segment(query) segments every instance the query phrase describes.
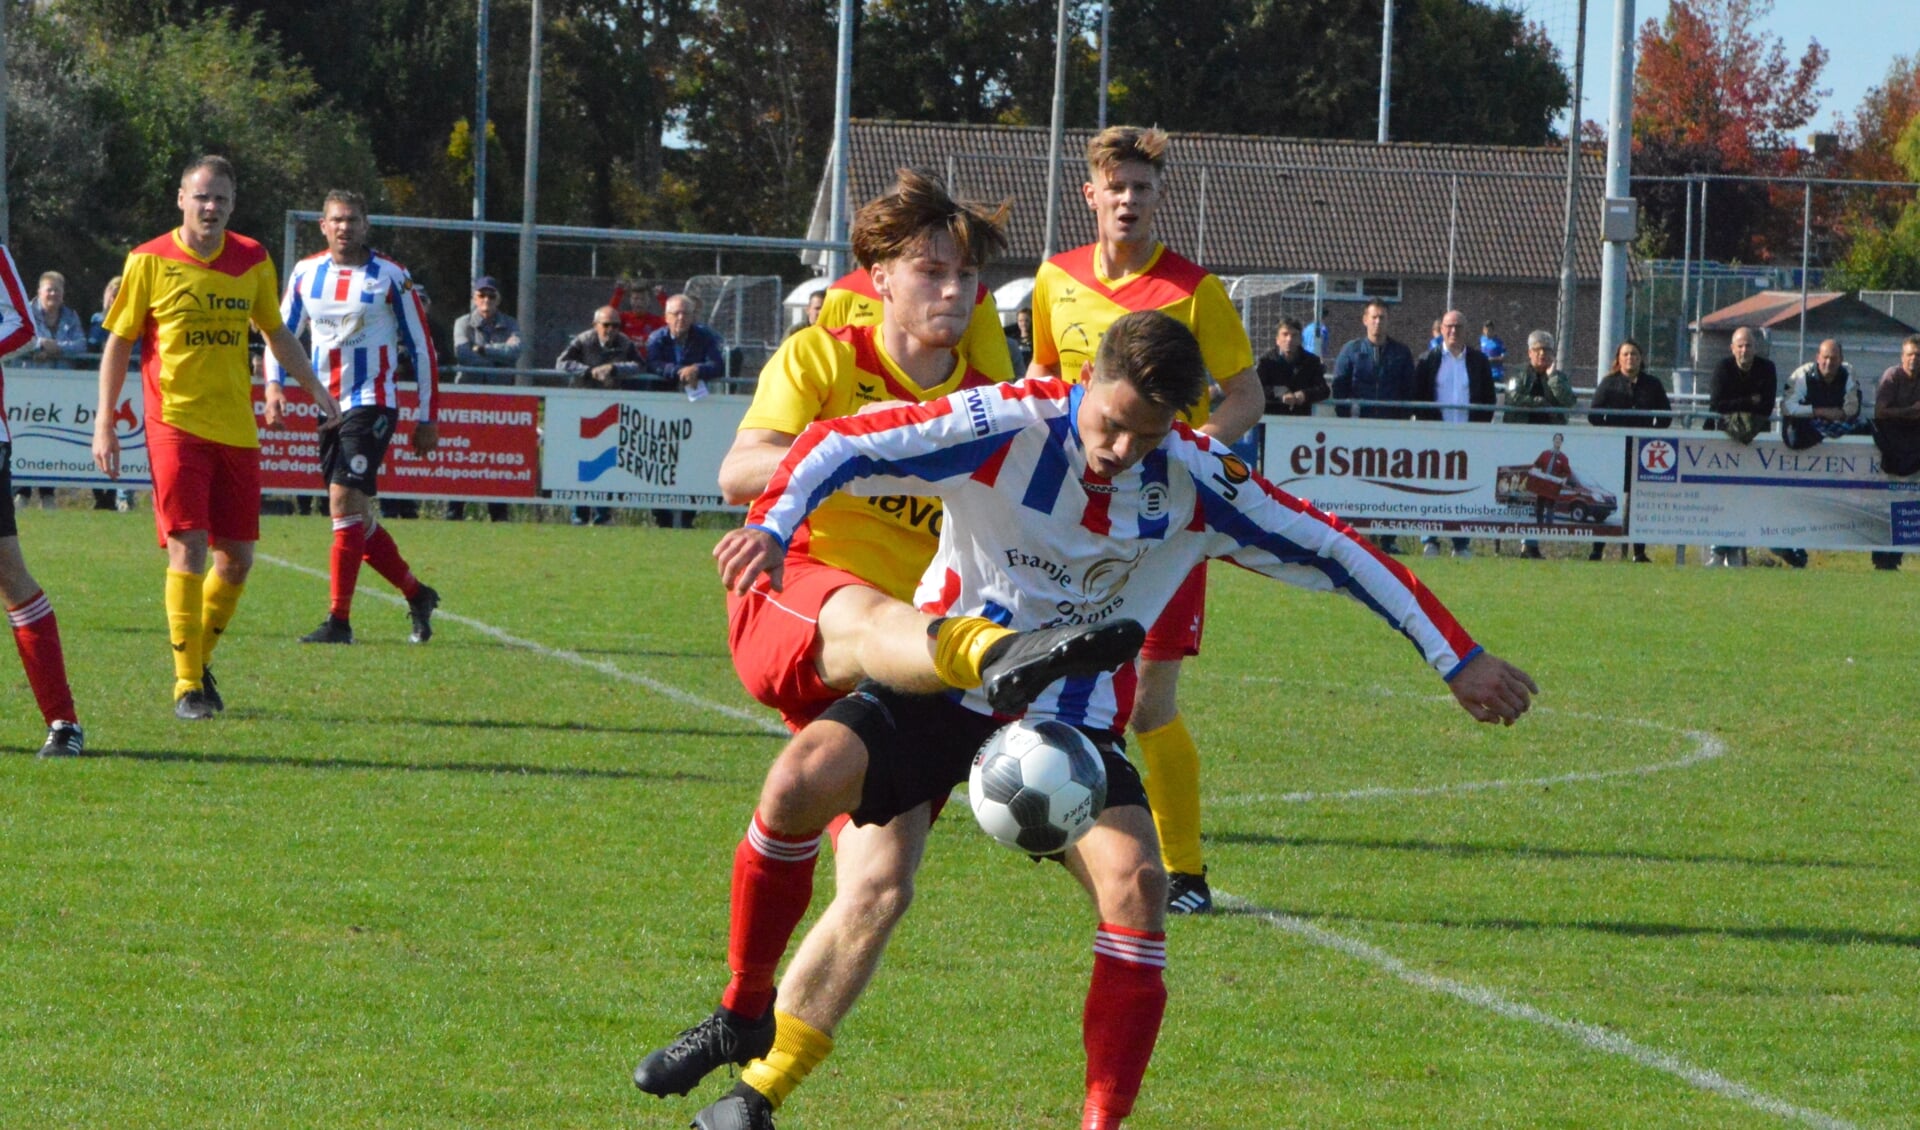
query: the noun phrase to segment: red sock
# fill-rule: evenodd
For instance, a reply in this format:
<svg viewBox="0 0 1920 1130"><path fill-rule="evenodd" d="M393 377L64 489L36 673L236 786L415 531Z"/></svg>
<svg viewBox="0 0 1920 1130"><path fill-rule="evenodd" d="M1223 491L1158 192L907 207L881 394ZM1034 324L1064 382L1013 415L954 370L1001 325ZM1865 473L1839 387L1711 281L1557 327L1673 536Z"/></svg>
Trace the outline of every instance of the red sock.
<svg viewBox="0 0 1920 1130"><path fill-rule="evenodd" d="M333 519L333 541L330 556L330 616L343 621L349 619L351 605L366 544L365 524L361 515Z"/></svg>
<svg viewBox="0 0 1920 1130"><path fill-rule="evenodd" d="M1101 922L1095 936L1093 970L1083 1017L1083 1039L1087 1053L1086 1092L1082 1130L1101 1130L1119 1126L1121 1119L1131 1112L1159 1033L1167 999L1164 973L1166 946L1164 932L1146 932Z"/></svg>
<svg viewBox="0 0 1920 1130"><path fill-rule="evenodd" d="M753 1019L763 1015L772 1001L775 970L811 900L814 872L821 840L819 831L800 838L782 837L767 830L756 811L748 831L735 852L728 959L733 975L720 1003L733 1012Z"/></svg>
<svg viewBox="0 0 1920 1130"><path fill-rule="evenodd" d="M421 583L415 578L391 536L383 526L376 525L366 537L364 559L385 579L409 599L416 595Z"/></svg>
<svg viewBox="0 0 1920 1130"><path fill-rule="evenodd" d="M57 721L77 721L77 715L67 678L62 647L55 613L44 592L38 592L20 605L8 609L8 616L27 677L46 724L50 726Z"/></svg>

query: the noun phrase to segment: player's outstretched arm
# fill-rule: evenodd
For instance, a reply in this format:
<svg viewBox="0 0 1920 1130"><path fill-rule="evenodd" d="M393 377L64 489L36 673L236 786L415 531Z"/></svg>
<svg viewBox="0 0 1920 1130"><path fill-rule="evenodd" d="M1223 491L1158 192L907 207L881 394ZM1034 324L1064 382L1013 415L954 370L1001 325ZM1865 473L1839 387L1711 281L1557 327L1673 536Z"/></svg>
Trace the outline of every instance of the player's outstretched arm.
<svg viewBox="0 0 1920 1130"><path fill-rule="evenodd" d="M1206 424L1200 430L1228 444L1237 442L1259 421L1265 407L1265 395L1254 369L1250 367L1219 381L1225 395L1220 404L1213 409Z"/></svg>
<svg viewBox="0 0 1920 1130"><path fill-rule="evenodd" d="M713 551L724 587L738 595L745 595L760 575L768 575L773 591L782 590L785 547L773 535L764 530L752 527L744 527L727 532Z"/></svg>
<svg viewBox="0 0 1920 1130"><path fill-rule="evenodd" d="M1449 688L1462 707L1478 721L1511 725L1530 708L1531 696L1539 693L1539 687L1526 672L1488 652L1483 651L1468 662L1449 682Z"/></svg>
<svg viewBox="0 0 1920 1130"><path fill-rule="evenodd" d="M97 467L111 479L119 478L121 447L115 432L117 404L126 378L133 342L110 332L103 346L99 372L99 394L91 452Z"/></svg>

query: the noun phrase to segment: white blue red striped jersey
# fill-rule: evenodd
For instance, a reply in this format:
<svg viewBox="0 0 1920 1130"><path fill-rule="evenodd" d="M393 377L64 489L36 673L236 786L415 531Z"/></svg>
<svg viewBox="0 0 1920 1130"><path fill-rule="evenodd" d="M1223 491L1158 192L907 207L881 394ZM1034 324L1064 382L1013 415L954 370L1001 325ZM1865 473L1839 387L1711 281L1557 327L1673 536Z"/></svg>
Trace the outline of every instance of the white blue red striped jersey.
<svg viewBox="0 0 1920 1130"><path fill-rule="evenodd" d="M1017 630L1128 618L1153 624L1194 564L1216 557L1305 589L1342 592L1362 603L1408 638L1437 672L1450 679L1480 649L1436 597L1405 569L1341 522L1263 480L1226 447L1180 423L1147 458L1111 480L1090 472L1075 418L1085 390L1056 379L1035 379L971 389L923 404L814 423L796 440L747 520L786 542L813 507L833 492L938 494L946 508L940 543L914 600L933 613L982 616ZM1035 701L1027 717L1053 717L1073 724L1119 731L1131 712L1134 676L1130 665L1116 674L1061 681ZM977 689L962 700L976 712L992 713Z"/></svg>
<svg viewBox="0 0 1920 1130"><path fill-rule="evenodd" d="M418 388L417 421L434 423L439 364L423 308L406 268L377 252L370 252L366 265L340 266L326 252L304 259L295 266L282 299L281 314L290 331L298 335L304 327L311 330L310 362L343 411L370 406L399 409L395 372L402 352L411 355ZM265 377L274 382L284 382L285 373L269 350Z"/></svg>
<svg viewBox="0 0 1920 1130"><path fill-rule="evenodd" d="M7 356L31 343L36 335L27 317L28 299L9 249L0 244L0 359ZM0 375L0 442L11 442L4 402L4 377Z"/></svg>

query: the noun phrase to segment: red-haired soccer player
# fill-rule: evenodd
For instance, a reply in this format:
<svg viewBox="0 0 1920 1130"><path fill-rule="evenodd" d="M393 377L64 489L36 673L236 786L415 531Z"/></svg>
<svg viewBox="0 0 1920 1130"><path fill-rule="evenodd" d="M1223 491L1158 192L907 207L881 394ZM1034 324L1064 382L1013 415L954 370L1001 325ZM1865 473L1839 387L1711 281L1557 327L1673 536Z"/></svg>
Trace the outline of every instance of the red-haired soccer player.
<svg viewBox="0 0 1920 1130"><path fill-rule="evenodd" d="M1159 310L1185 325L1198 340L1209 375L1225 395L1211 413L1207 396L1180 415L1192 428L1229 444L1237 440L1259 420L1264 405L1248 335L1219 278L1162 245L1153 235L1153 218L1166 196L1167 135L1159 130L1115 125L1094 136L1087 145L1088 178L1082 194L1096 221L1096 242L1054 256L1037 270L1032 300L1034 357L1028 373L1075 380L1093 359L1106 329L1119 317L1134 311ZM1200 845L1199 753L1178 709L1177 692L1182 660L1199 653L1204 618L1205 562L1198 565L1150 631L1139 662L1139 685L1132 726L1139 743L1154 820L1170 882L1169 910L1174 913L1207 913L1213 907Z"/></svg>
<svg viewBox="0 0 1920 1130"><path fill-rule="evenodd" d="M0 374L0 592L28 680L49 731L39 753L40 757L77 756L84 751L84 738L67 678L57 620L51 603L29 572L19 545L11 481L11 438L4 405L4 376ZM11 354L34 340L34 329L25 317L28 301L11 253L0 244L0 356Z"/></svg>
<svg viewBox="0 0 1920 1130"><path fill-rule="evenodd" d="M237 198L233 165L221 156L201 156L186 166L177 194L182 225L132 250L125 263L122 287L103 323L108 335L100 363L98 412L92 447L95 463L112 479L120 474L120 447L113 423L133 344L142 342L142 386L158 536L168 558L165 597L175 676L173 690L175 717L185 721L206 721L225 706L206 664L237 609L258 541L260 502L259 438L253 411L248 325L259 328L275 358L311 394L330 428L339 422L338 404L316 377L298 341L287 329L278 311L278 278L262 244L226 229ZM270 383L265 392L265 425L276 427L284 413L284 396Z"/></svg>

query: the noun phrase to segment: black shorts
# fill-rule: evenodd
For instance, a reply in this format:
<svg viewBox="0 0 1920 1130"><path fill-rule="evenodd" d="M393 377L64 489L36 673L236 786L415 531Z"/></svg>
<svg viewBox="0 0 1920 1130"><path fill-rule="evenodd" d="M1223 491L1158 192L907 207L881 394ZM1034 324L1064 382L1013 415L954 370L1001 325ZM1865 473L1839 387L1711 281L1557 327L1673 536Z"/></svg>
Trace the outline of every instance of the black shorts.
<svg viewBox="0 0 1920 1130"><path fill-rule="evenodd" d="M847 726L859 736L867 748L868 764L860 804L850 815L856 825L883 824L923 803L943 799L969 778L972 761L983 743L1006 723L970 710L943 695L907 695L869 681L827 707L819 717ZM1137 771L1122 753L1123 740L1110 732L1082 729L1101 752L1108 776L1107 807L1148 806L1145 790Z"/></svg>
<svg viewBox="0 0 1920 1130"><path fill-rule="evenodd" d="M11 460L11 442L0 442L0 537L15 537L18 533L14 503L12 495Z"/></svg>
<svg viewBox="0 0 1920 1130"><path fill-rule="evenodd" d="M324 481L357 490L369 496L377 495L377 476L399 415L396 409L369 406L351 409L344 414L339 426L320 431L320 461Z"/></svg>

